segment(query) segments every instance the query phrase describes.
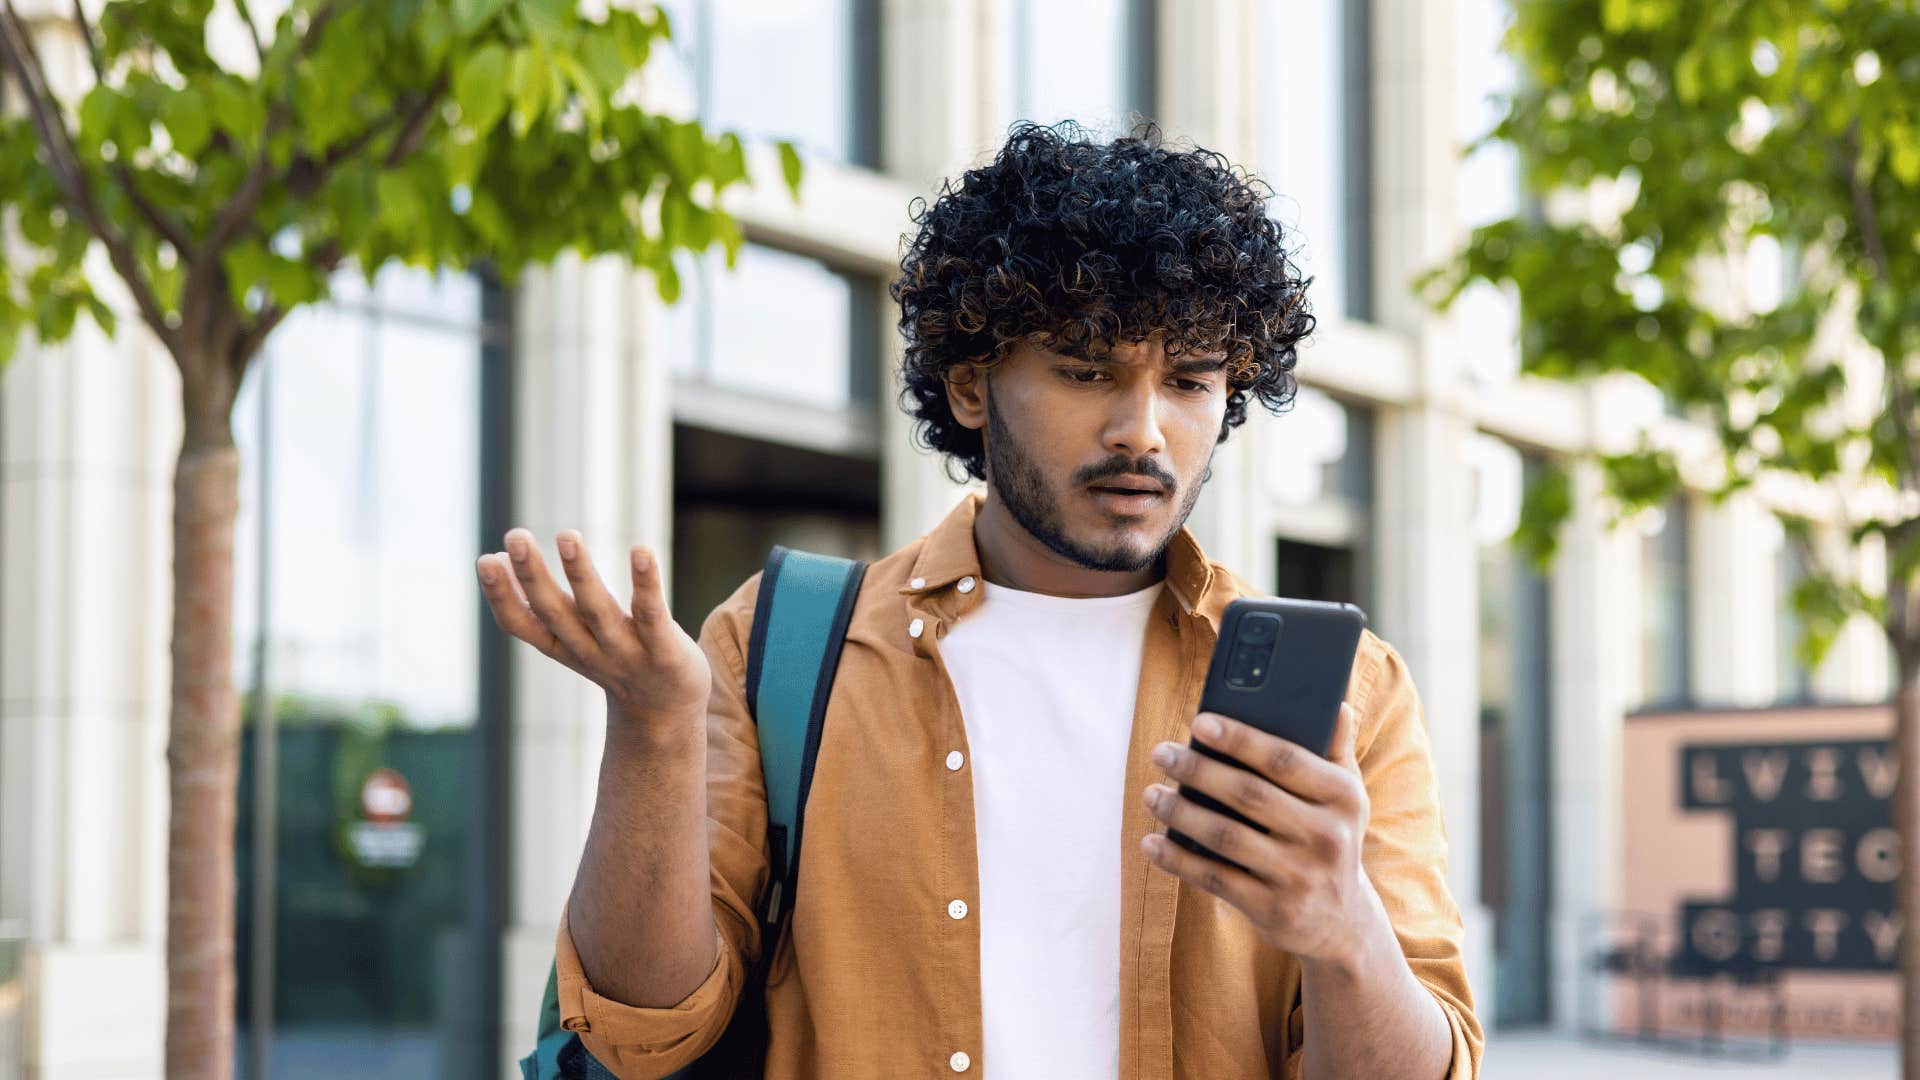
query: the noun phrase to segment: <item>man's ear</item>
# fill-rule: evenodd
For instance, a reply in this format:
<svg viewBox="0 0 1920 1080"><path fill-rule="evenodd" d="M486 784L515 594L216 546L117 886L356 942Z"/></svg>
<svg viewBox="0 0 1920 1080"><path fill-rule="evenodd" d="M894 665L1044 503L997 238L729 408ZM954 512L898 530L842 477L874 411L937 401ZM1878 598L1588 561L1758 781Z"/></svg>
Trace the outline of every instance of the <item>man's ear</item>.
<svg viewBox="0 0 1920 1080"><path fill-rule="evenodd" d="M984 429L987 418L988 368L975 363L963 363L949 369L945 381L950 410L958 424L971 429Z"/></svg>

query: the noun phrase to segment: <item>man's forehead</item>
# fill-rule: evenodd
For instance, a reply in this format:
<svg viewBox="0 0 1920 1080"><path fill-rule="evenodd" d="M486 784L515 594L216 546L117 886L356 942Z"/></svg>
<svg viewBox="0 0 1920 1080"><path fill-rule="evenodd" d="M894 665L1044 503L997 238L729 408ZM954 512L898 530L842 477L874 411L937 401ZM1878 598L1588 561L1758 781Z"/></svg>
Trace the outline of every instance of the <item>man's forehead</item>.
<svg viewBox="0 0 1920 1080"><path fill-rule="evenodd" d="M1156 335L1145 340L1134 342L1116 342L1105 356L1076 357L1087 363L1125 365L1147 363L1182 371L1213 370L1225 366L1227 353L1220 349L1203 351L1185 350L1176 355L1170 355L1165 346L1164 339Z"/></svg>

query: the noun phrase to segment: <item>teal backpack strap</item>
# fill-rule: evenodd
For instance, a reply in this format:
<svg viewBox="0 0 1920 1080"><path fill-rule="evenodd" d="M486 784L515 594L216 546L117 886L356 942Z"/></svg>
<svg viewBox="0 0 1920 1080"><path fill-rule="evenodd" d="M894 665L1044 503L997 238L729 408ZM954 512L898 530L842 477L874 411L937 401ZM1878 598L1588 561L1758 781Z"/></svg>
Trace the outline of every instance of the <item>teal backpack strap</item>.
<svg viewBox="0 0 1920 1080"><path fill-rule="evenodd" d="M825 711L866 564L774 545L763 572L749 643L746 677L747 703L756 721L767 794L771 878L762 921L776 927L797 880L804 811L824 723ZM763 952L772 953L775 940L766 940Z"/></svg>
<svg viewBox="0 0 1920 1080"><path fill-rule="evenodd" d="M766 971L779 940L780 916L791 905L797 878L804 810L819 749L828 699L867 564L774 545L763 570L749 641L745 689L748 707L756 723L767 793L770 881L761 915L762 949L735 1012L719 1042L703 1056L666 1080L756 1080L763 1075L766 1036L764 989ZM611 1080L612 1074L583 1049L576 1034L561 1027L557 999L557 973L551 969L542 1002L535 1050L519 1062L524 1080Z"/></svg>

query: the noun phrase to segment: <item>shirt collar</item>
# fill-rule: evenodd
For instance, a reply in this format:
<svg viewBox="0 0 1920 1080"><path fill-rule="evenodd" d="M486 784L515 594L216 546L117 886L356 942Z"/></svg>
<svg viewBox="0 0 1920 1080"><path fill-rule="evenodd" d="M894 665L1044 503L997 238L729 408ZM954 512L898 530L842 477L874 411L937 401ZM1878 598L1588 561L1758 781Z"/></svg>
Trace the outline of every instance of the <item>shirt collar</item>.
<svg viewBox="0 0 1920 1080"><path fill-rule="evenodd" d="M973 527L986 496L978 492L969 492L928 534L914 562L909 582L898 590L905 595L937 593L966 577L979 581L982 575ZM1206 619L1216 631L1226 603L1232 599L1221 574L1217 574L1190 529L1183 525L1166 548L1166 583L1184 612Z"/></svg>

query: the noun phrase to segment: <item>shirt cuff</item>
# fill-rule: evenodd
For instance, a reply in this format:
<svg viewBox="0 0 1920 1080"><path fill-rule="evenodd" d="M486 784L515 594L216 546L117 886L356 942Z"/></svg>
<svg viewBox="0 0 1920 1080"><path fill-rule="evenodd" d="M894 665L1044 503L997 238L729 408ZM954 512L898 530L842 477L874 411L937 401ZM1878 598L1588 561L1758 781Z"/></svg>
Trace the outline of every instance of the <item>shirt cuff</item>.
<svg viewBox="0 0 1920 1080"><path fill-rule="evenodd" d="M665 1074L695 1060L718 1041L740 996L741 968L726 937L716 928L716 965L700 985L678 1003L663 1007L640 1007L619 1002L595 992L586 978L563 911L556 942L557 999L562 1027L578 1034L583 1045L601 1064L621 1075L644 1064L648 1072Z"/></svg>
<svg viewBox="0 0 1920 1080"><path fill-rule="evenodd" d="M1472 1032L1457 1007L1438 994L1433 994L1435 1000L1441 1005L1449 1026L1452 1042L1452 1059L1445 1080L1479 1080L1479 1062Z"/></svg>

